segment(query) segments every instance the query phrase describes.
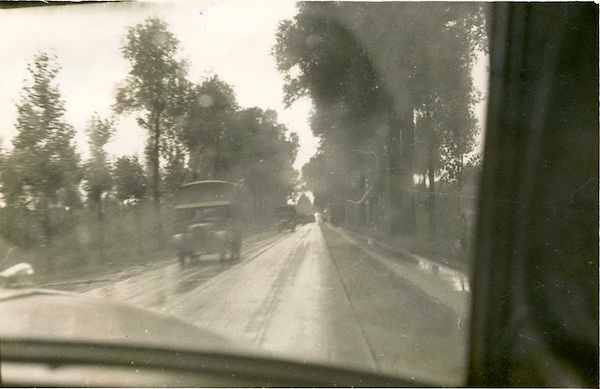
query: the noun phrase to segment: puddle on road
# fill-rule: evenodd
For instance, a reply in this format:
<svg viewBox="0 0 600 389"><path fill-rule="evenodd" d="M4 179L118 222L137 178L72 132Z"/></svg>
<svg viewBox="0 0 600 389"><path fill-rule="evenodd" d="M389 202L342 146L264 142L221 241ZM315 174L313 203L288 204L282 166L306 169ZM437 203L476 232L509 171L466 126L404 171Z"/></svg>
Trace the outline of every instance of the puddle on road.
<svg viewBox="0 0 600 389"><path fill-rule="evenodd" d="M406 254L391 249L384 244L378 244L374 248L378 247L388 253L389 255L397 260L401 260L404 266L409 264L413 266L416 264L420 270L422 270L434 275L442 279L452 286L455 291L466 292L470 292L470 287L468 277L463 273L440 264L428 259L412 255L408 257ZM364 247L358 242L364 242L367 247L373 247L376 242L370 238L365 238L362 240L356 238L347 233L344 233L345 236L356 243L360 247Z"/></svg>
<svg viewBox="0 0 600 389"><path fill-rule="evenodd" d="M383 246L383 250L391 255L395 259L402 261L403 266L412 266L417 265L419 269L425 271L442 279L452 286L455 291L466 292L470 292L470 287L468 277L463 273L445 266L437 263L431 260L415 256L406 257L406 254L391 250ZM370 238L366 240L367 247L372 247L374 241ZM358 242L358 240L349 236L352 241Z"/></svg>
<svg viewBox="0 0 600 389"><path fill-rule="evenodd" d="M462 273L444 266L435 263L429 260L422 258L416 258L419 268L427 271L446 280L453 286L454 290L459 291L469 292L470 288L469 284L468 277Z"/></svg>

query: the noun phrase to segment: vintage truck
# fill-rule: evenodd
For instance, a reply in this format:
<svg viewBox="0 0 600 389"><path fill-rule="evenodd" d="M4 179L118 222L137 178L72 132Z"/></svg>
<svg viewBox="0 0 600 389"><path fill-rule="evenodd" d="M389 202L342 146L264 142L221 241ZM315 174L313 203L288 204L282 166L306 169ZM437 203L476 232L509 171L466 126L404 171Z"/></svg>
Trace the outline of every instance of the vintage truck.
<svg viewBox="0 0 600 389"><path fill-rule="evenodd" d="M205 255L218 255L221 260L239 260L242 241L242 209L241 189L239 185L225 181L210 180L193 182L183 185L178 194L175 209L175 217L173 241L173 247L176 252L180 265L184 266L188 262L199 259Z"/></svg>

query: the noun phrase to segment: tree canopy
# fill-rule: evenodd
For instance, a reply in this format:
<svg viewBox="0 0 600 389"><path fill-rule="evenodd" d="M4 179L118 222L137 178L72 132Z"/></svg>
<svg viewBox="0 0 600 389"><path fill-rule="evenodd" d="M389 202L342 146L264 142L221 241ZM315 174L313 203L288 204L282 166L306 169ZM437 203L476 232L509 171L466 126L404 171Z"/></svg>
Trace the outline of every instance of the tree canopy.
<svg viewBox="0 0 600 389"><path fill-rule="evenodd" d="M181 115L187 89L187 69L183 61L176 59L179 49L179 42L167 28L166 24L162 19L152 17L128 29L122 51L124 56L130 63L131 67L128 76L117 90L115 109L118 113L137 111L143 113L143 117L138 117L138 124L149 132L146 153L151 173L151 184L156 226L156 236L160 247L163 241L161 215L160 165L161 147L163 140L176 118Z"/></svg>
<svg viewBox="0 0 600 389"><path fill-rule="evenodd" d="M116 199L120 202L140 202L147 194L147 181L142 164L140 162L137 156L127 157L129 156L119 157L115 163L113 170L114 190Z"/></svg>
<svg viewBox="0 0 600 389"><path fill-rule="evenodd" d="M313 133L321 138L320 150L303 171L309 187L315 193L316 201L340 209L357 201L362 208L373 197L382 197L390 211L388 224L390 233L412 233L414 229L414 174L430 173L432 191L435 178L441 176L448 180L459 180L463 159L474 149L477 127L473 106L478 100L471 74L477 51L485 48L484 17L480 5L462 4L453 5L441 4L427 5L412 3L302 3L295 18L280 23L273 53L286 81L284 91L287 104L302 96L310 96L316 106L310 124ZM373 158L377 158L379 173L372 171Z"/></svg>
<svg viewBox="0 0 600 389"><path fill-rule="evenodd" d="M277 121L277 114L271 110L264 110L256 107L243 109L239 107L232 87L215 75L206 79L200 84L191 87L186 110L179 131L175 135L179 142L174 142L183 146L190 180L207 179L220 179L246 183L254 198L255 213L277 203L284 203L292 193L296 183L296 174L292 166L295 159L298 146L297 136L288 132L287 128Z"/></svg>
<svg viewBox="0 0 600 389"><path fill-rule="evenodd" d="M60 69L56 62L55 57L46 53L38 53L28 68L31 78L25 81L20 101L17 105L18 113L16 128L18 133L13 140L13 151L3 159L2 173L1 177L3 198L7 206L33 214L37 224L41 229L41 235L44 240L50 239L57 231L57 224L62 218L60 214L80 205L80 200L77 187L81 178L79 167L80 158L73 142L74 128L64 120L65 109L56 81L56 76Z"/></svg>
<svg viewBox="0 0 600 389"><path fill-rule="evenodd" d="M92 203L100 204L102 200L102 196L111 189L111 174L107 154L104 148L114 133L114 125L112 121L108 119L102 119L95 114L90 121L87 131L89 138L89 142L91 157L85 166L85 188L88 193L89 199Z"/></svg>

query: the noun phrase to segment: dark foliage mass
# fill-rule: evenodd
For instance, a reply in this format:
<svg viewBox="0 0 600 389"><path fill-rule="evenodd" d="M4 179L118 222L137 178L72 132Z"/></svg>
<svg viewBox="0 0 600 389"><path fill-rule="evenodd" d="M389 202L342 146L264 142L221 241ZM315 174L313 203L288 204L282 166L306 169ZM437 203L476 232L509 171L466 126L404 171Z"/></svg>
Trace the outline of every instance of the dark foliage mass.
<svg viewBox="0 0 600 389"><path fill-rule="evenodd" d="M429 215L429 235L436 237L436 205L441 191L459 200L477 170L471 168L478 161L474 155L477 143L478 125L473 109L479 98L473 84L472 70L478 54L487 51L483 9L480 4L382 3L302 3L294 19L280 23L273 53L286 80L285 93L288 105L303 95L312 98L315 108L311 122L312 133L321 138L320 150L303 169L303 177L321 209L336 223L344 221L363 227L372 227L393 234L413 235L417 232L418 216L424 207ZM458 200L454 209L450 218L457 218L466 211Z"/></svg>
<svg viewBox="0 0 600 389"><path fill-rule="evenodd" d="M254 213L258 215L278 204L285 203L296 187L296 174L292 166L296 156L298 141L295 134L288 134L286 127L277 122L277 116L274 111L257 108L241 109L238 105L232 88L215 75L192 87L188 96L187 108L172 136L172 144L180 145L187 164L177 173L179 182L207 179L222 179L245 184L249 189L254 201Z"/></svg>

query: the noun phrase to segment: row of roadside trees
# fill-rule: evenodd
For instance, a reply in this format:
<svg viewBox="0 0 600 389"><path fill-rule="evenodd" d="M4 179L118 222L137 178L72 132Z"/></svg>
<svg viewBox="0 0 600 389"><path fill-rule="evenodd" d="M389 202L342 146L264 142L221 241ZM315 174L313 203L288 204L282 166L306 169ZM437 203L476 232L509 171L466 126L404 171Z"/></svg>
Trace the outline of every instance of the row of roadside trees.
<svg viewBox="0 0 600 389"><path fill-rule="evenodd" d="M252 108L242 109L237 103L233 89L216 75L197 83L188 80L187 63L179 59L179 42L162 19L151 18L127 29L122 52L130 64L129 74L118 86L111 118L92 116L86 129L90 152L89 158L82 160L74 140L76 131L65 119L66 108L55 79L60 68L55 57L46 53L38 53L29 67L30 78L23 87L12 147L3 150L0 156L2 207L0 231L3 244L31 249L39 254L49 271L66 258L69 264L89 262L92 257L106 263L108 257L122 256L129 247L140 253L163 248L168 234L170 212L173 196L182 183L205 179L219 179L244 183L250 191L255 213L259 215L272 206L286 201L296 187L296 171L292 168L298 145L297 138L278 122L274 111ZM119 116L135 114L139 126L146 130L144 157L126 156L116 159L104 149L117 131Z"/></svg>
<svg viewBox="0 0 600 389"><path fill-rule="evenodd" d="M413 3L302 3L296 18L281 23L273 52L280 70L286 78L286 100L288 104L304 96L310 97L315 105L310 128L321 140L319 151L301 171L307 186L315 195L315 202L334 222L375 229L392 236L426 235L435 240L443 229L442 238L459 239L464 249L469 202L464 200L472 196L479 165L477 148L479 126L474 109L480 98L471 75L478 56L486 52L485 14L481 4Z"/></svg>

